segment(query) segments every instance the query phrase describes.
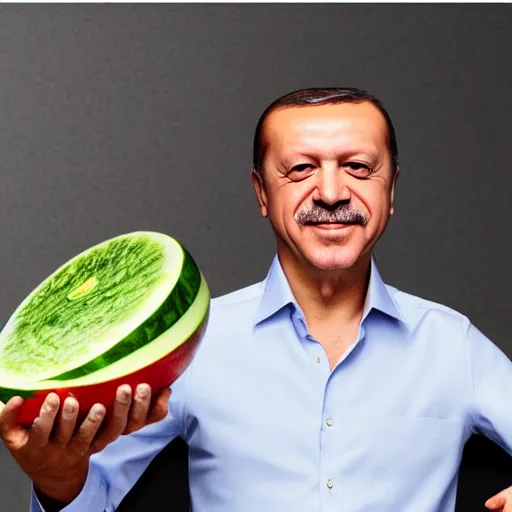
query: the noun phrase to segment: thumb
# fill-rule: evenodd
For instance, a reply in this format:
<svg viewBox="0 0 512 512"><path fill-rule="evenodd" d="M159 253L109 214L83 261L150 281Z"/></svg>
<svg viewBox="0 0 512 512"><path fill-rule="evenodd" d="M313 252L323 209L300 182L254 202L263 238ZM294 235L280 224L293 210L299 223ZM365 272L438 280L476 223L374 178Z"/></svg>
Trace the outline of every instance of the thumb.
<svg viewBox="0 0 512 512"><path fill-rule="evenodd" d="M510 495L511 488L507 488L486 501L485 506L490 510L499 510L505 506L507 502L507 499Z"/></svg>
<svg viewBox="0 0 512 512"><path fill-rule="evenodd" d="M16 396L10 399L6 404L0 401L0 436L2 439L6 439L6 436L10 430L17 426L17 419L18 413L24 401L22 397Z"/></svg>

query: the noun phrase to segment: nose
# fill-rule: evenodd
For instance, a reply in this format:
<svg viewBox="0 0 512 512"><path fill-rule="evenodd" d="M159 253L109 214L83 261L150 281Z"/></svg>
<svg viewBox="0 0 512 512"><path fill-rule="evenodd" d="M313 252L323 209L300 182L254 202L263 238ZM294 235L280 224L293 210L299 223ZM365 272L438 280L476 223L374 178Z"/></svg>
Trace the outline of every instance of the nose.
<svg viewBox="0 0 512 512"><path fill-rule="evenodd" d="M323 203L331 207L337 207L341 203L350 201L351 197L351 192L345 181L345 173L341 172L337 165L325 165L316 173L317 181L316 188L313 200Z"/></svg>

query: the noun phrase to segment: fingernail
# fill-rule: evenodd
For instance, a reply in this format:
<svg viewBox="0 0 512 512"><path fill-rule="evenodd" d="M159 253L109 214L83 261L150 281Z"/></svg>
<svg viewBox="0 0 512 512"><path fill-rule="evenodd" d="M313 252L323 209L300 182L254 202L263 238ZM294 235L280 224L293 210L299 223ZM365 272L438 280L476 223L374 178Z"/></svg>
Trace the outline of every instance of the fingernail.
<svg viewBox="0 0 512 512"><path fill-rule="evenodd" d="M123 386L119 388L118 393L118 397L121 399L126 400L130 397L131 393L131 390L129 386Z"/></svg>
<svg viewBox="0 0 512 512"><path fill-rule="evenodd" d="M57 395L52 393L53 394L49 394L46 399L46 406L50 409L54 409L58 407L59 403L59 399Z"/></svg>
<svg viewBox="0 0 512 512"><path fill-rule="evenodd" d="M71 414L75 412L76 408L76 402L75 404L74 400L66 400L64 406L64 412L68 414Z"/></svg>
<svg viewBox="0 0 512 512"><path fill-rule="evenodd" d="M102 405L100 404L95 404L91 409L89 415L89 419L93 420L101 418L104 414L104 409Z"/></svg>
<svg viewBox="0 0 512 512"><path fill-rule="evenodd" d="M148 385L144 384L139 384L136 389L136 393L137 397L142 398L143 398L147 397L150 393L150 389Z"/></svg>

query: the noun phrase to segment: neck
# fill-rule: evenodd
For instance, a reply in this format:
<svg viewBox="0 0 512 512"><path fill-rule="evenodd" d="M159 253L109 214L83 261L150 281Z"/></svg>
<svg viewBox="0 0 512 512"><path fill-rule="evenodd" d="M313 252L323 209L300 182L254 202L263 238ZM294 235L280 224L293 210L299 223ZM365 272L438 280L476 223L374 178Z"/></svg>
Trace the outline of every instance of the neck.
<svg viewBox="0 0 512 512"><path fill-rule="evenodd" d="M310 329L324 325L345 325L360 322L364 309L369 279L371 260L371 255L367 255L350 268L341 270L330 271L321 271L299 261L291 255L278 251L278 256L282 267L294 296L305 315L307 323Z"/></svg>

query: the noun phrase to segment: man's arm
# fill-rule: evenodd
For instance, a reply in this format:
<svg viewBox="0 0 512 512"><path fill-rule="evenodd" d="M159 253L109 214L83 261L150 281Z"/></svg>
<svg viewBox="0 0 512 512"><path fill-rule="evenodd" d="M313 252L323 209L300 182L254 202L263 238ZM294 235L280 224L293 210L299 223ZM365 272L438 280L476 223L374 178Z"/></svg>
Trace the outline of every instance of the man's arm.
<svg viewBox="0 0 512 512"><path fill-rule="evenodd" d="M466 331L468 372L470 376L472 397L470 404L469 417L473 430L486 436L512 455L512 362L509 357L483 334L473 324L468 324ZM490 510L505 512L512 512L512 494L511 489L506 489L487 501L484 505Z"/></svg>
<svg viewBox="0 0 512 512"><path fill-rule="evenodd" d="M469 418L474 431L481 433L495 442L505 450L512 455L512 362L509 357L473 325L469 324L466 331L468 371L470 376L472 397L470 403Z"/></svg>

